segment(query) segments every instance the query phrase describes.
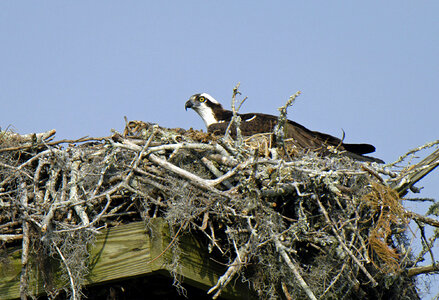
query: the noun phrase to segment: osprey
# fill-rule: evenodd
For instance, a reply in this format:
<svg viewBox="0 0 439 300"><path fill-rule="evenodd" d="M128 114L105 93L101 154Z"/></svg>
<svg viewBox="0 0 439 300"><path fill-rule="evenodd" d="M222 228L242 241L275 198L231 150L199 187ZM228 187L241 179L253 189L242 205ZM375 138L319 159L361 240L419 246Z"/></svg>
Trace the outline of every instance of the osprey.
<svg viewBox="0 0 439 300"><path fill-rule="evenodd" d="M304 149L309 149L314 151L327 152L328 146L334 147L346 155L358 160L384 163L381 159L363 155L375 151L375 146L368 144L348 144L333 136L316 131L312 131L301 125L288 119L284 128L286 138L294 140L294 144ZM208 132L215 133L224 134L233 116L233 112L223 108L221 104L210 95L206 93L195 94L189 98L185 105L185 109L191 108L199 114L205 123ZM278 117L271 115L260 113L248 113L244 114L238 114L241 119L240 129L243 136L249 136L260 133L272 133L278 122Z"/></svg>

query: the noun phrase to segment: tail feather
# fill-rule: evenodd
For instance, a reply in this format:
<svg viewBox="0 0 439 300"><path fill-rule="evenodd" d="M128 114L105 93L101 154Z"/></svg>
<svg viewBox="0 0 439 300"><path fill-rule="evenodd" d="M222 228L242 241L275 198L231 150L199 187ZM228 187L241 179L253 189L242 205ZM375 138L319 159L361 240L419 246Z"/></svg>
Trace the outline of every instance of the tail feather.
<svg viewBox="0 0 439 300"><path fill-rule="evenodd" d="M374 152L375 151L375 147L373 145L367 144L343 144L344 147L347 151L361 155Z"/></svg>

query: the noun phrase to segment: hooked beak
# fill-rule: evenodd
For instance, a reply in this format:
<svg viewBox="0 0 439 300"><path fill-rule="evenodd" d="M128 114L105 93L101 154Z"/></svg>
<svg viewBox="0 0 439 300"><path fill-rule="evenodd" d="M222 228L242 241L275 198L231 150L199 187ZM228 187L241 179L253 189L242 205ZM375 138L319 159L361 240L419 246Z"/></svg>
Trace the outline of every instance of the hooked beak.
<svg viewBox="0 0 439 300"><path fill-rule="evenodd" d="M190 100L188 100L185 104L185 110L187 111L188 108L192 108L193 106L193 102Z"/></svg>

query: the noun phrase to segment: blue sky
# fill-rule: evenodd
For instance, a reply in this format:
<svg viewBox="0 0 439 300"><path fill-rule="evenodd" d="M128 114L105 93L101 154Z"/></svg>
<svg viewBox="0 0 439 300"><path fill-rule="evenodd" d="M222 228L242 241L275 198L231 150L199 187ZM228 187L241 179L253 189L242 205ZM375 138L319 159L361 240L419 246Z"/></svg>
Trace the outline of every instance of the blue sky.
<svg viewBox="0 0 439 300"><path fill-rule="evenodd" d="M377 146L376 156L390 162L410 149L438 138L439 46L439 1L153 1L4 1L0 3L0 126L4 129L9 126L19 133L38 132L56 128L58 139L110 135L111 127L122 132L124 125L123 117L157 123L161 126L204 129L204 122L192 111L185 112L184 103L194 93L206 91L229 108L233 86L240 81L242 94L249 97L240 111L277 114L277 108L283 105L290 95L299 90L303 93L288 112L290 118L312 129L340 136L344 129L347 142L367 142ZM439 169L419 184L425 187L421 196L439 199ZM418 212L425 212L425 207L418 204Z"/></svg>

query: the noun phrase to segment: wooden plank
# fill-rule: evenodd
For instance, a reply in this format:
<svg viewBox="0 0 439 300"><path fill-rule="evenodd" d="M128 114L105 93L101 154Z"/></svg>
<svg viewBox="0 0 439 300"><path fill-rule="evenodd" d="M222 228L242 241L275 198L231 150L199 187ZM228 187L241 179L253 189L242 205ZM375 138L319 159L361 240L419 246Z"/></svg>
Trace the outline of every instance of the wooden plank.
<svg viewBox="0 0 439 300"><path fill-rule="evenodd" d="M6 260L0 264L0 299L14 299L19 297L20 280L21 268L21 250L16 249L12 249L8 251L8 256Z"/></svg>
<svg viewBox="0 0 439 300"><path fill-rule="evenodd" d="M151 239L146 233L144 222L137 222L106 229L103 233L98 235L95 243L90 252L90 273L87 279L87 283L96 283L150 273L152 270L151 266L147 263L150 259Z"/></svg>
<svg viewBox="0 0 439 300"><path fill-rule="evenodd" d="M87 285L111 281L150 274L157 272L169 276L172 260L172 251L169 246L172 238L168 225L163 219L158 218L152 220L148 226L153 229L151 235L144 222L138 222L122 225L104 230L97 236L95 244L90 250L90 273L86 279ZM181 250L178 273L184 277L183 282L187 283L205 290L215 285L219 277L224 273L226 268L210 259L202 245L190 233L180 237L179 250ZM21 249L9 250L8 263L0 265L0 299L19 299L19 286L21 267ZM226 298L235 299L248 299L248 290L241 285L237 284L227 288L222 295ZM31 278L29 287L36 295L43 292L41 278Z"/></svg>
<svg viewBox="0 0 439 300"><path fill-rule="evenodd" d="M217 263L210 259L205 248L196 239L193 235L188 233L180 237L179 246L181 252L179 262L181 268L178 273L184 277L184 282L190 283L191 285L206 291L216 284L218 280L226 271L226 267ZM250 298L249 290L242 285L238 280L236 284L232 284L228 286L221 295L223 298L238 299L245 299ZM172 238L166 222L162 222L157 225L162 226L162 235L160 239L154 241L154 249L159 250L164 249L169 246ZM168 249L160 258L155 261L154 270L164 270L171 271L170 263L172 263L172 251ZM155 258L161 254L156 251L152 257Z"/></svg>

